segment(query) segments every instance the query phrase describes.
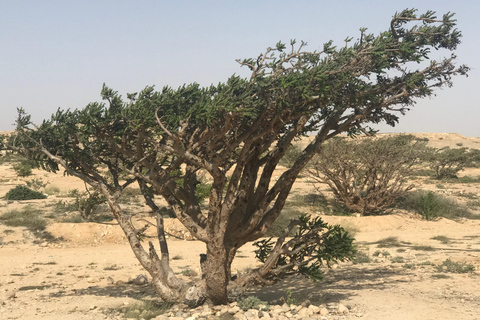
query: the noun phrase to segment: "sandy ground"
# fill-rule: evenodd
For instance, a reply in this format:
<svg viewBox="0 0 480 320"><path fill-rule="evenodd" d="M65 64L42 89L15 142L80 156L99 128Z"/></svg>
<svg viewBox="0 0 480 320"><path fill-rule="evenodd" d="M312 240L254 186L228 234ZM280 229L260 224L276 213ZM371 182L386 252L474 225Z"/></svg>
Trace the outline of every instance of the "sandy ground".
<svg viewBox="0 0 480 320"><path fill-rule="evenodd" d="M343 225L354 231L358 248L370 256L370 263L342 263L326 272L324 281L316 284L301 277L290 278L266 288L252 288L251 293L263 300L280 300L289 289L298 303L307 299L316 304L341 303L351 308L351 312L337 319L399 320L412 319L480 319L480 220L449 220L425 221L410 213L399 213L376 217L354 217L322 216L328 223ZM46 230L56 237L62 237L63 241L52 243L37 240L26 228L0 225L0 319L109 319L110 310L117 310L142 299L154 297L154 292L149 285L139 286L128 282L140 274L145 274L117 226L105 224L51 222ZM83 188L83 183L72 178L35 171L34 178L41 178L59 189L61 193L44 200L8 202L0 199L0 214L29 205L40 209L47 215L55 202L69 200L65 195L69 190ZM172 268L183 278L182 271L193 270L199 273L199 254L205 252L204 244L197 241L180 240L170 237L169 242ZM456 134L424 134L436 148L446 145L479 148L480 138L466 138ZM421 184L421 188L443 192L461 202L466 202L465 197L457 196L463 193L479 194L480 184L448 184L437 190L435 184ZM17 179L10 165L1 165L0 170L0 197L17 184L25 184L24 179ZM240 249L233 267L234 272L257 266L252 246L248 245ZM435 266L447 259L473 265L476 271L462 274L438 272ZM302 194L312 191L308 183L301 178L295 187L294 194ZM395 237L397 246L380 248L378 241L389 237ZM168 230L182 232L177 220L169 219L166 224ZM470 169L461 174L480 176L480 169ZM447 236L451 240L446 244L432 238L438 236ZM140 212L148 210L140 204L132 204L131 208Z"/></svg>

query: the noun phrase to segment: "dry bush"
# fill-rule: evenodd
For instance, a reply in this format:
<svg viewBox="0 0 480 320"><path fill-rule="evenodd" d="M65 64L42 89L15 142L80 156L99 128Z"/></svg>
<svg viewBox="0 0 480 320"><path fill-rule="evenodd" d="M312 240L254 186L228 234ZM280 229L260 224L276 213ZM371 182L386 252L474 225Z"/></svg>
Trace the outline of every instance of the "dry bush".
<svg viewBox="0 0 480 320"><path fill-rule="evenodd" d="M415 165L420 164L427 149L423 141L415 141L412 135L399 135L399 136L377 139L366 139L350 141L346 139L335 139L328 143L317 155L309 171L310 177L318 183L325 183L330 187L338 201L354 212L358 212L364 215L377 214L393 204L395 200L411 189L413 185L407 183L406 178L413 170Z"/></svg>

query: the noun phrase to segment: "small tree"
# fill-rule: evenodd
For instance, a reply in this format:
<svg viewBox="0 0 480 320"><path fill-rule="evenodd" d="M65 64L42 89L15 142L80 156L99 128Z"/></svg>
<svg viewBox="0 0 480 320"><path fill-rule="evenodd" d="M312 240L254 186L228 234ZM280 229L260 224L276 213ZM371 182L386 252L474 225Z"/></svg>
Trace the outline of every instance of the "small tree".
<svg viewBox="0 0 480 320"><path fill-rule="evenodd" d="M379 139L363 139L359 140L335 139L326 144L314 159L309 174L314 181L327 184L333 192L337 201L345 205L348 209L365 215L378 213L394 203L397 198L403 195L414 186L407 183L406 177L411 173L414 166L420 163L427 150L424 142L414 141L414 136L400 135Z"/></svg>
<svg viewBox="0 0 480 320"><path fill-rule="evenodd" d="M442 179L457 178L457 174L466 167L475 165L480 162L479 152L476 150L468 150L466 147L453 149L446 147L439 149L431 149L428 158L429 166L435 173L434 179Z"/></svg>
<svg viewBox="0 0 480 320"><path fill-rule="evenodd" d="M432 49L456 50L460 36L450 13L438 20L431 11L418 17L413 10L406 10L393 17L389 30L375 36L362 29L359 40L353 44L348 37L345 44L337 48L331 41L324 44L322 52L309 52L304 50L306 44L291 41L290 48L280 42L256 58L238 61L253 72L248 80L233 76L223 83L205 89L196 84L185 85L175 90L167 86L157 93L151 86L137 94L126 94L129 101L124 102L119 94L104 85L101 96L107 103L91 103L84 110L59 111L35 130L30 126L30 118L21 111L17 122L16 139L11 141L10 148L20 151L42 163L45 169L56 171L61 168L86 182L104 196L115 218L124 232L137 258L152 277L152 281L160 297L171 302L184 298L197 303L205 296L215 304L226 303L232 287L264 282L292 270L317 278L318 265L346 258L352 255L351 239L339 228L326 227L319 219L309 222L303 218L292 222L264 258L265 264L231 283L231 266L237 250L246 243L263 237L280 214L294 182L300 172L327 140L343 132L353 134L368 130L368 124L384 121L393 126L398 120L397 112L404 113L417 99L432 95L434 88L450 85L452 76L468 72L467 66L454 67L454 55L443 60L420 64L422 70L411 70L411 62L424 62ZM199 240L206 243L205 279L197 285L188 287L174 273L169 265L169 252L163 229L163 220L153 195L160 195L167 201L181 223ZM146 250L139 239L144 227L138 227L132 219L132 214L123 210L118 200L123 190L133 183L138 184L146 202L155 212L161 257L157 253L152 242ZM313 131L318 132L289 169L274 182L271 176L294 139ZM196 187L200 173L212 182L207 207L200 206ZM286 234L296 225L300 226L298 236L287 241Z"/></svg>
<svg viewBox="0 0 480 320"><path fill-rule="evenodd" d="M17 175L17 176L22 177L26 177L32 175L32 168L31 161L22 160L22 161L14 165L13 168Z"/></svg>

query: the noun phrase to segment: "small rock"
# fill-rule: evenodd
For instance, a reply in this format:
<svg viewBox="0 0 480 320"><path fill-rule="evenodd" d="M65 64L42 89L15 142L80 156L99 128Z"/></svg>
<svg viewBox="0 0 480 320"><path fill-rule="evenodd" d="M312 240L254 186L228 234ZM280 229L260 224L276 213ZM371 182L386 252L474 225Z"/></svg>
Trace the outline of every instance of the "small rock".
<svg viewBox="0 0 480 320"><path fill-rule="evenodd" d="M324 309L323 307L320 311L320 315L322 316L325 316L329 314L329 313L328 309L324 307Z"/></svg>
<svg viewBox="0 0 480 320"><path fill-rule="evenodd" d="M298 311L298 315L302 318L307 318L309 315L309 309L305 308L302 309Z"/></svg>
<svg viewBox="0 0 480 320"><path fill-rule="evenodd" d="M96 278L90 278L86 281L89 283L97 283L100 281Z"/></svg>
<svg viewBox="0 0 480 320"><path fill-rule="evenodd" d="M243 313L242 312L238 312L234 315L234 319L243 320L247 320L247 319Z"/></svg>
<svg viewBox="0 0 480 320"><path fill-rule="evenodd" d="M16 290L13 290L13 291L6 294L6 298L7 300L17 298L16 292L17 294Z"/></svg>
<svg viewBox="0 0 480 320"><path fill-rule="evenodd" d="M311 305L311 301L307 299L306 300L302 302L301 306L305 307L309 307Z"/></svg>
<svg viewBox="0 0 480 320"><path fill-rule="evenodd" d="M349 310L345 305L341 304L339 304L338 307L338 313L345 314L343 313L348 313L349 311Z"/></svg>
<svg viewBox="0 0 480 320"><path fill-rule="evenodd" d="M240 311L240 308L238 306L235 306L228 308L227 312L231 314L235 314Z"/></svg>
<svg viewBox="0 0 480 320"><path fill-rule="evenodd" d="M107 282L109 285L113 285L115 282L113 278L109 276L108 278L107 276Z"/></svg>
<svg viewBox="0 0 480 320"><path fill-rule="evenodd" d="M249 310L245 312L244 315L247 320L254 320L259 319L258 315L258 311L256 310Z"/></svg>
<svg viewBox="0 0 480 320"><path fill-rule="evenodd" d="M321 310L318 306L312 305L311 305L307 308L312 311L313 314L317 314L320 313L320 309Z"/></svg>
<svg viewBox="0 0 480 320"><path fill-rule="evenodd" d="M146 276L142 274L139 275L133 280L130 282L136 285L143 285L149 282L148 281L148 280Z"/></svg>
<svg viewBox="0 0 480 320"><path fill-rule="evenodd" d="M288 304L284 303L281 307L281 310L284 312L286 312L290 310L290 306Z"/></svg>

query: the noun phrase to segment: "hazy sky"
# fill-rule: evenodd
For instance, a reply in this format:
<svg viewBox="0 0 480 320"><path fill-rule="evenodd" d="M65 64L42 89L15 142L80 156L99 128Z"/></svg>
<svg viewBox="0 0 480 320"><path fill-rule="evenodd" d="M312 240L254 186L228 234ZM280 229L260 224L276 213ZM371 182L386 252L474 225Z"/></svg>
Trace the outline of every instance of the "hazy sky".
<svg viewBox="0 0 480 320"><path fill-rule="evenodd" d="M458 63L469 65L472 69L468 78L461 77L454 79L454 87L440 90L435 98L422 100L405 116L395 128L380 126L381 132L454 132L469 136L480 136L480 18L480 0L392 1L388 0L270 1L162 1L144 0L128 1L116 0L48 1L0 0L0 130L12 130L17 107L24 107L38 124L59 108L81 108L91 101L100 101L100 90L104 83L123 94L141 91L146 85L155 85L158 90L167 85L177 87L184 83L197 82L204 86L224 81L234 73L246 76L247 70L238 66L234 59L254 57L280 40L287 42L292 39L308 41L310 50L321 49L324 42L331 39L340 46L347 36L358 36L360 27L367 27L373 34L388 29L392 15L397 11L414 7L423 12L429 9L436 11L440 16L449 11L457 13L458 28L463 34L462 43L457 51ZM447 53L433 53L433 58L440 59Z"/></svg>

